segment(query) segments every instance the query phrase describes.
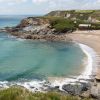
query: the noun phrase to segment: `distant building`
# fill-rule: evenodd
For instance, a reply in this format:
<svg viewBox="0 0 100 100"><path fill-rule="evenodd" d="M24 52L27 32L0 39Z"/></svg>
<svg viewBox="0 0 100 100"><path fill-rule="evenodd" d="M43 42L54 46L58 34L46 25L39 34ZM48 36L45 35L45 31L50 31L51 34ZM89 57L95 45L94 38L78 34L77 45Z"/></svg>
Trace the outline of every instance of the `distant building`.
<svg viewBox="0 0 100 100"><path fill-rule="evenodd" d="M65 16L63 17L68 18L72 15L68 13L66 14L65 15Z"/></svg>
<svg viewBox="0 0 100 100"><path fill-rule="evenodd" d="M84 30L89 29L90 26L91 28L91 24L79 24L79 29Z"/></svg>

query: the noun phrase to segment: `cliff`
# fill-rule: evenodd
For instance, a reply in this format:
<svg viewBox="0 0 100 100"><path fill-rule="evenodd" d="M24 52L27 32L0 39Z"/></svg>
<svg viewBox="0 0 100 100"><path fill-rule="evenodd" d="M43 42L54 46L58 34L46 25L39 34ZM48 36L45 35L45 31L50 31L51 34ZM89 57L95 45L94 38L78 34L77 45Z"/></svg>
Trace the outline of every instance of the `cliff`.
<svg viewBox="0 0 100 100"><path fill-rule="evenodd" d="M10 28L6 28L7 32L11 33L13 35L21 38L30 39L37 39L41 40L41 39L45 40L58 41L66 41L69 40L67 41L71 40L66 38L66 34L63 33L67 32L75 30L74 29L74 25L73 21L66 21L65 19L52 17L50 18L51 17L46 17L42 16L44 17L30 17L23 19L20 23L20 24L15 27Z"/></svg>
<svg viewBox="0 0 100 100"><path fill-rule="evenodd" d="M22 38L29 39L38 39L55 40L60 40L65 41L66 39L65 40L66 36L66 33L69 33L75 31L77 29L79 29L79 25L82 24L86 24L88 25L84 25L87 26L89 25L87 24L91 24L91 26L86 28L91 29L100 29L100 10L72 10L70 11L53 11L44 16L40 17L30 17L23 19L20 23L20 24L15 27L10 28L6 28L7 32L11 33L11 34Z"/></svg>

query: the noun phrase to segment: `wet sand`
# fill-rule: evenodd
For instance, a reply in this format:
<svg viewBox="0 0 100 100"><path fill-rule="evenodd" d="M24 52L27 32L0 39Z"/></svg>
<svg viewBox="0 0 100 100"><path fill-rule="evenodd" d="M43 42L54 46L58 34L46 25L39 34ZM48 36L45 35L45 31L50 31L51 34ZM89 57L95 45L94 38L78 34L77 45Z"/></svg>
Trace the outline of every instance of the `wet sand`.
<svg viewBox="0 0 100 100"><path fill-rule="evenodd" d="M98 66L93 66L94 69L96 67L96 74L95 72L96 76L96 79L100 80L100 30L93 30L91 31L76 31L72 33L67 35L68 36L74 40L75 41L86 45L92 48L93 48L96 53L96 61L97 65Z"/></svg>

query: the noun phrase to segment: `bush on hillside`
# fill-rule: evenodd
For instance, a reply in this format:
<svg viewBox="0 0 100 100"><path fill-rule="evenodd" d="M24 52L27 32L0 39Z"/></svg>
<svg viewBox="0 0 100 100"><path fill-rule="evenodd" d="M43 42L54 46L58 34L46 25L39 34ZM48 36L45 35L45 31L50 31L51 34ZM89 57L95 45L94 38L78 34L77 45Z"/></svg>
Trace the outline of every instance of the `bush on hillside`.
<svg viewBox="0 0 100 100"><path fill-rule="evenodd" d="M63 33L67 32L71 31L69 32L76 30L76 27L74 22L70 20L62 18L55 18L50 20L51 27L55 29L57 31L55 32Z"/></svg>
<svg viewBox="0 0 100 100"><path fill-rule="evenodd" d="M100 23L94 23L96 24L92 24L90 28L91 29L96 30L100 30Z"/></svg>

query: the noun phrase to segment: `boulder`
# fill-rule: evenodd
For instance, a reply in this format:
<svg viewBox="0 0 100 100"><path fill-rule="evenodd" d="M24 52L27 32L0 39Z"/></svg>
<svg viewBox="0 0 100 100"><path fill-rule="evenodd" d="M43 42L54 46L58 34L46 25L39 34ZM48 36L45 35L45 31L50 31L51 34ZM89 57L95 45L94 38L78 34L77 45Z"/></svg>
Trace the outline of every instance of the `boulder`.
<svg viewBox="0 0 100 100"><path fill-rule="evenodd" d="M96 99L100 100L100 87L96 86L92 86L91 89L90 93L91 97Z"/></svg>
<svg viewBox="0 0 100 100"><path fill-rule="evenodd" d="M73 84L62 85L64 86L62 87L63 89L64 90L70 94L75 95L80 95L84 92L88 91L90 89L90 85L87 83L79 83L81 84L77 83L73 85Z"/></svg>
<svg viewBox="0 0 100 100"><path fill-rule="evenodd" d="M62 88L67 92L70 94L75 95L79 95L81 93L82 89L80 85L73 85L69 84L67 85L63 85L63 87Z"/></svg>

